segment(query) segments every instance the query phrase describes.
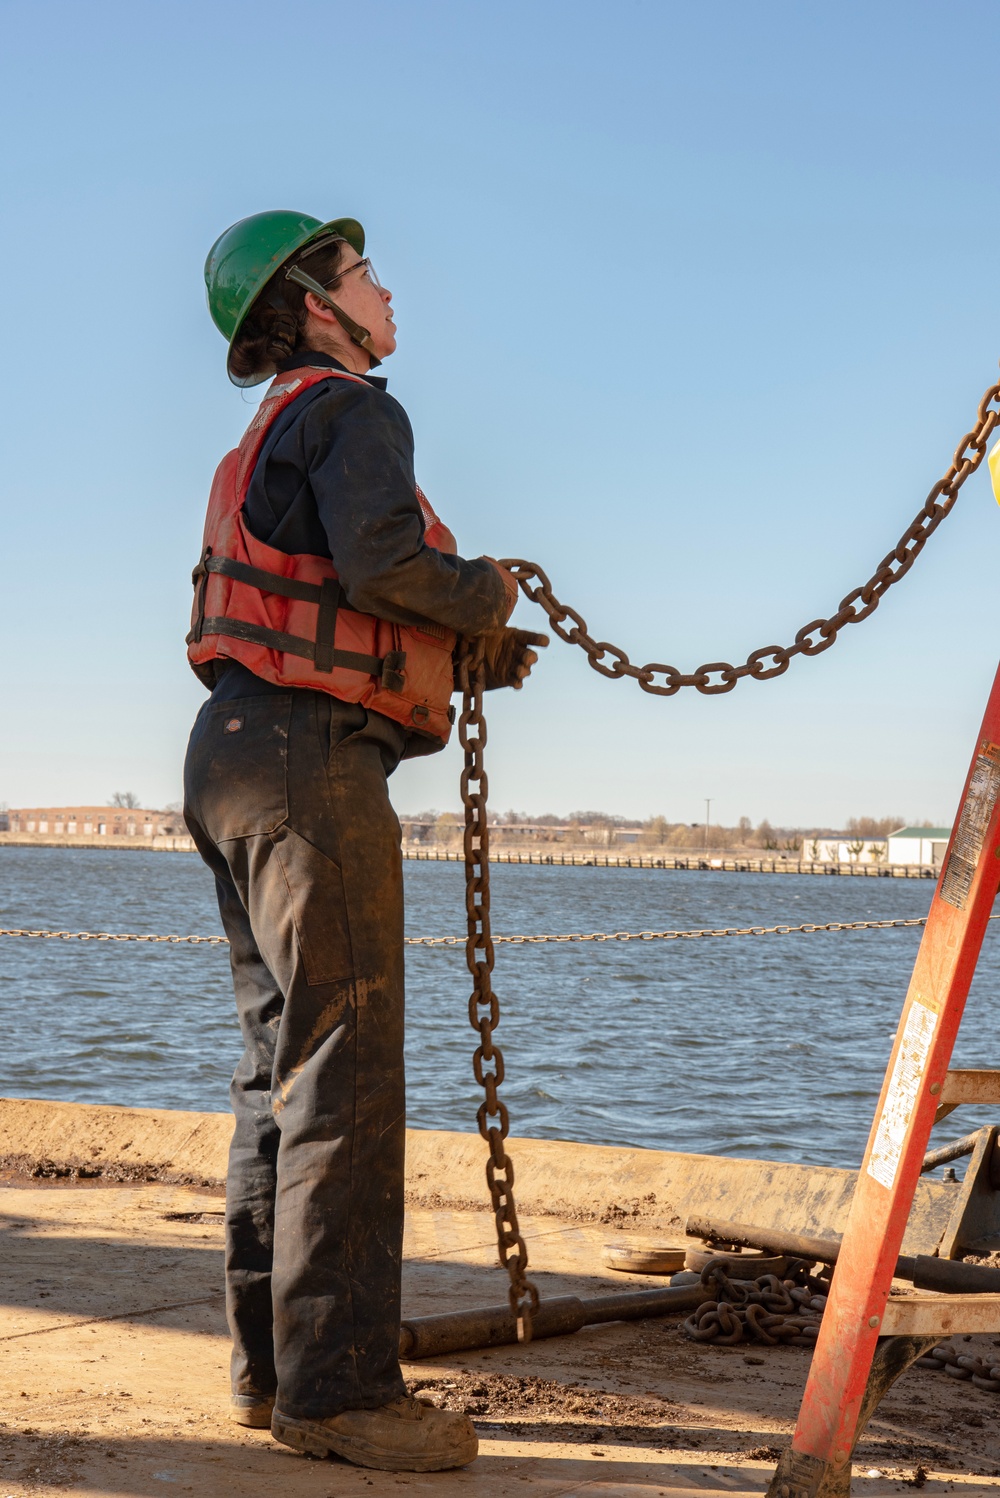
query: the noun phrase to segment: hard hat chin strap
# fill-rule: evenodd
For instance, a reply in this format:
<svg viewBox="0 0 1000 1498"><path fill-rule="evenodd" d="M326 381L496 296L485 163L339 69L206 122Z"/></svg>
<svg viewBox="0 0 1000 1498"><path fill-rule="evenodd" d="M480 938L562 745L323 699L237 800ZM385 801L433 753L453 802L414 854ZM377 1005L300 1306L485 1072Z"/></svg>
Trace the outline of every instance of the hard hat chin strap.
<svg viewBox="0 0 1000 1498"><path fill-rule="evenodd" d="M351 318L331 297L326 289L316 280L296 266L292 266L286 273L286 279L291 280L313 294L331 309L338 322L353 342L368 354L372 368L378 367L382 361L376 355L370 332Z"/></svg>

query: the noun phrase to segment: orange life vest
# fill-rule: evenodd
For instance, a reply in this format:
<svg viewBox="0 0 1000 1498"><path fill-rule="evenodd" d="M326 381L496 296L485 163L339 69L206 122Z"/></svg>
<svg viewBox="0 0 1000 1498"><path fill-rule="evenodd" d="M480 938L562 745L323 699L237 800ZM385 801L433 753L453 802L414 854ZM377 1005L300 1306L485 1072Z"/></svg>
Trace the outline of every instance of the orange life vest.
<svg viewBox="0 0 1000 1498"><path fill-rule="evenodd" d="M454 712L452 707L454 631L439 625L400 625L349 608L330 558L280 552L252 536L241 513L257 459L271 424L291 402L321 380L341 379L364 383L348 373L312 366L286 372L275 378L238 448L227 454L217 469L211 490L200 561L193 574L195 593L191 630L187 638L189 662L202 681L211 688L215 677L209 663L223 657L237 660L269 683L320 690L381 713L443 746L449 738ZM425 525L425 543L444 553L456 553L455 539L417 488Z"/></svg>

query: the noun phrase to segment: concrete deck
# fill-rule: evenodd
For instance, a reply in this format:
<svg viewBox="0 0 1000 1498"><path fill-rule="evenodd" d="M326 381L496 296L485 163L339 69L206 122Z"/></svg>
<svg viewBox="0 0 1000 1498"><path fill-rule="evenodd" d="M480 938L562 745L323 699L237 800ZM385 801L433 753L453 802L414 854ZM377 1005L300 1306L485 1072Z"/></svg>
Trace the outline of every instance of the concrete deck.
<svg viewBox="0 0 1000 1498"><path fill-rule="evenodd" d="M369 1493L455 1494L667 1498L764 1493L775 1462L771 1453L790 1437L808 1365L807 1350L702 1347L683 1339L675 1319L597 1327L568 1338L405 1366L406 1377L435 1398L471 1412L481 1436L481 1458L465 1471L424 1476L379 1474L334 1461L310 1462L275 1444L267 1433L238 1428L227 1419L227 1340L222 1301L222 1198L217 1188L168 1182L38 1181L25 1174L32 1150L11 1151L16 1135L7 1128L2 1148L23 1158L0 1176L0 1252L2 1256L0 1498L50 1492L137 1498L180 1492L234 1498L262 1491L298 1498ZM943 1375L914 1368L891 1392L858 1453L853 1491L873 1498L908 1490L919 1464L929 1473L922 1491L985 1495L1000 1492L1000 1398ZM408 1209L403 1311L418 1314L503 1300L489 1213L424 1201ZM604 1270L599 1251L617 1229L590 1217L549 1212L522 1218L542 1295L649 1286L650 1278ZM95 1111L56 1105L63 1126L79 1121L69 1138L83 1137ZM204 1126L186 1132L198 1148L224 1122L205 1115ZM175 1114L145 1119L153 1134L178 1130ZM209 1161L174 1149L173 1168ZM992 1338L973 1338L969 1350L993 1350ZM116 1154L104 1119L107 1159Z"/></svg>

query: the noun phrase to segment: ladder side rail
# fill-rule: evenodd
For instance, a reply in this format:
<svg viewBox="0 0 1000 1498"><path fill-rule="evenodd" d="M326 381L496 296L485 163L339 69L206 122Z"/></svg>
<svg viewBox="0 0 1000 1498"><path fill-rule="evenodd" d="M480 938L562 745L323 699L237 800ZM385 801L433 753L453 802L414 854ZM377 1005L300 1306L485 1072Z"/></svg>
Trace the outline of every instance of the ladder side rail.
<svg viewBox="0 0 1000 1498"><path fill-rule="evenodd" d="M789 1459L796 1453L811 1472L841 1473L850 1460L866 1387L896 1263L964 1007L1000 879L1000 673L998 669L916 961L857 1184L828 1303L812 1362Z"/></svg>

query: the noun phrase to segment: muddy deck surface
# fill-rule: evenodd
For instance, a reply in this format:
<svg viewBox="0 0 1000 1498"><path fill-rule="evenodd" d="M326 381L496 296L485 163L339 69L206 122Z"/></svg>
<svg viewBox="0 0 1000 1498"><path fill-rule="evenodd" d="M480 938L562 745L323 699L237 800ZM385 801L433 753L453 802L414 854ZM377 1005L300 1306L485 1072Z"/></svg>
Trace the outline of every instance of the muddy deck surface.
<svg viewBox="0 0 1000 1498"><path fill-rule="evenodd" d="M223 1312L221 1198L211 1191L159 1183L42 1183L15 1176L0 1184L0 1253L3 1265L0 1498L45 1492L165 1498L172 1491L231 1498L262 1492L297 1498L376 1493L525 1495L651 1498L765 1492L776 1452L790 1437L808 1365L807 1350L702 1347L685 1340L675 1320L603 1326L560 1340L406 1365L406 1376L419 1391L471 1414L481 1438L480 1460L462 1472L422 1476L379 1474L334 1461L309 1461L274 1443L269 1434L237 1428L227 1417L227 1339ZM874 1495L912 1491L914 1474L925 1492L1000 1493L1000 1397L916 1368L891 1391L857 1456L853 1492ZM487 1213L415 1206L408 1210L403 1312L417 1314L502 1301L504 1292ZM600 1254L613 1229L550 1217L523 1218L542 1295L646 1287L659 1281L603 1270Z"/></svg>

